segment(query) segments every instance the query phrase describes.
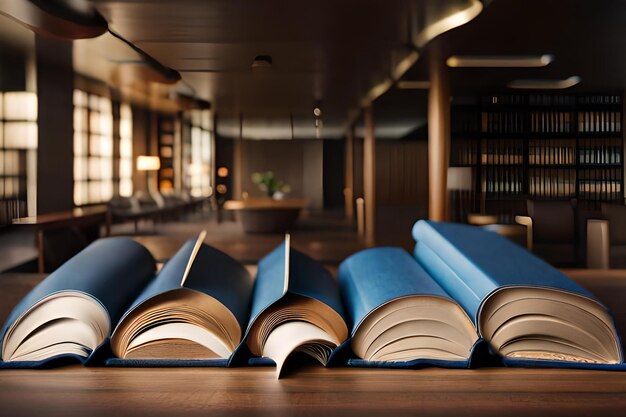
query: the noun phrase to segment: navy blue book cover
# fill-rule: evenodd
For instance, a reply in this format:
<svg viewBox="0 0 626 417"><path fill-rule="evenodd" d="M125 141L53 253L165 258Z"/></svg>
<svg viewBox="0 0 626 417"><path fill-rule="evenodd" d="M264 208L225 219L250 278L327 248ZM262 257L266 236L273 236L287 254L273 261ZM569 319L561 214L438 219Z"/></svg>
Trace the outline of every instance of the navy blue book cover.
<svg viewBox="0 0 626 417"><path fill-rule="evenodd" d="M156 264L150 253L141 245L130 239L117 237L97 240L52 273L25 296L9 315L1 331L0 348L10 326L33 306L42 300L54 294L71 291L85 294L104 307L108 313L111 331L143 288L148 284L155 274ZM108 340L106 340L87 357L71 354L62 354L45 360L17 362L0 362L0 367L11 368L47 367L78 361L85 364L100 358L99 351L107 350Z"/></svg>
<svg viewBox="0 0 626 417"><path fill-rule="evenodd" d="M242 331L246 328L249 312L253 281L250 275L243 265L228 255L217 249L204 244L200 245L182 287L181 282L189 261L192 257L197 241L189 240L181 248L163 267L155 279L140 294L126 313L125 318L144 303L157 299L164 294L184 288L199 292L214 298L226 307L236 318ZM141 367L226 367L231 358L204 359L137 359L113 357L105 361L108 366Z"/></svg>
<svg viewBox="0 0 626 417"><path fill-rule="evenodd" d="M244 340L233 356L232 365L258 364L274 363L271 359L253 357L245 342L251 329L262 314L273 307L290 294L309 298L320 301L330 307L343 318L345 317L337 282L326 268L311 258L290 247L288 239L259 261L252 297L250 318ZM335 363L331 356L331 363ZM334 351L339 352L339 348Z"/></svg>

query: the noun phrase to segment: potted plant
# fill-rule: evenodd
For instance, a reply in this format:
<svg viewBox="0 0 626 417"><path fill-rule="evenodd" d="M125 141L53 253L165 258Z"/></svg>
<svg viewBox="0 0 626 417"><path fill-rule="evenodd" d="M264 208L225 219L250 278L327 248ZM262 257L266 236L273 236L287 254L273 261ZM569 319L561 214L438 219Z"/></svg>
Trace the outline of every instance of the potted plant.
<svg viewBox="0 0 626 417"><path fill-rule="evenodd" d="M254 184L258 185L259 189L267 193L268 197L276 199L282 199L286 193L290 192L290 186L282 181L277 179L272 171L267 171L265 172L256 172L252 174L251 178Z"/></svg>

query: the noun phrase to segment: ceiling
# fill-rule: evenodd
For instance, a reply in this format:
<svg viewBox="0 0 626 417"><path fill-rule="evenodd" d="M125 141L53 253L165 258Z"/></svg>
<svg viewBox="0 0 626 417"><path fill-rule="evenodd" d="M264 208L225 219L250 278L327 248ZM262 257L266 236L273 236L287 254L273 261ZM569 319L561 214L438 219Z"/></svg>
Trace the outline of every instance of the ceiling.
<svg viewBox="0 0 626 417"><path fill-rule="evenodd" d="M163 97L175 91L210 101L217 114L219 134L238 138L242 126L244 137L253 139L340 138L349 123L356 122L358 135L362 130L358 115L359 107L373 101L377 138L399 138L426 123L428 90L400 90L392 83L400 77L405 80L428 80L428 62L436 49L445 57L452 55L509 55L552 54L556 60L544 68L449 68L448 72L452 94L457 96L517 91L506 87L514 79L563 79L576 74L583 79L580 84L563 92L609 92L626 90L626 0L483 0L484 8L472 21L470 15L460 16L475 5L478 0L321 0L314 2L279 0L256 1L252 0L130 0L126 1L94 0L94 4L113 29L163 63L179 71L183 80L174 86L144 82L151 75L140 56L110 34L74 43L75 71L129 90ZM10 38L32 48L32 36L16 35L1 18L0 40ZM273 62L271 71L253 72L250 65L256 55L271 55ZM316 131L312 109L319 104L323 112L323 128Z"/></svg>
<svg viewBox="0 0 626 417"><path fill-rule="evenodd" d="M626 89L626 0L496 0L475 19L467 24L444 34L423 49L420 61L404 75L404 79L419 80L428 79L428 61L435 46L441 50L444 57L455 55L529 55L552 54L555 60L546 67L536 68L448 68L452 94L457 95L521 91L507 88L507 83L517 79L564 79L574 75L580 76L582 80L580 84L562 92L601 92L622 91Z"/></svg>
<svg viewBox="0 0 626 417"><path fill-rule="evenodd" d="M403 75L403 80L428 80L428 64L436 48L444 58L454 55L523 55L552 54L555 60L546 67L538 68L447 68L452 96L525 92L508 88L506 84L515 79L564 79L574 75L582 77L580 84L565 90L543 90L548 93L621 92L626 91L626 0L494 0L482 13L470 22L443 34L420 50L420 58L412 68ZM386 125L390 123L390 115L394 115L396 125L421 127L426 124L428 90L404 90L394 87L373 104L376 123Z"/></svg>
<svg viewBox="0 0 626 417"><path fill-rule="evenodd" d="M211 102L217 112L219 134L237 138L242 124L244 137L256 139L281 139L318 137L337 138L343 135L349 115L356 112L373 87L391 78L406 57L415 55L415 43L425 41L438 32L429 29L443 18L481 4L476 0L321 0L314 2L278 0L259 1L247 0L113 1L91 1L108 21L110 27L166 65L179 71L184 80L176 89L187 94L193 93ZM111 80L113 73L118 80L120 70L136 64L131 52L106 34L101 39L76 41L75 59L78 72L97 73L99 78ZM273 62L271 70L256 72L250 69L256 55L270 55ZM313 108L319 104L322 109L322 128L316 132ZM109 63L98 64L97 55L104 56ZM451 26L464 22L458 18Z"/></svg>

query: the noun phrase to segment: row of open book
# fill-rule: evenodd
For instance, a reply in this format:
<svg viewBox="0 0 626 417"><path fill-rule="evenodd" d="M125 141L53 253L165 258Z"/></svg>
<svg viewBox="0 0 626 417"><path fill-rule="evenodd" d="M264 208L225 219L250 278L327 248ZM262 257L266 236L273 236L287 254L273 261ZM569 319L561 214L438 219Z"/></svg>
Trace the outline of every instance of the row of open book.
<svg viewBox="0 0 626 417"><path fill-rule="evenodd" d="M413 255L394 247L368 249L349 257L339 267L336 280L322 265L290 247L289 238L259 262L255 281L241 264L215 248L202 244L204 236L189 242L156 274L154 259L144 247L127 238L100 239L46 278L14 308L2 330L2 367L37 367L72 360L116 366L231 366L263 363L276 364L277 376L296 351L309 355L323 364L345 364L354 366L413 367L427 365L466 367L476 364L477 352L489 351L508 365L562 366L622 369L623 352L612 317L598 299L561 273L519 246L494 233L467 225L419 221L412 231L417 243Z"/></svg>

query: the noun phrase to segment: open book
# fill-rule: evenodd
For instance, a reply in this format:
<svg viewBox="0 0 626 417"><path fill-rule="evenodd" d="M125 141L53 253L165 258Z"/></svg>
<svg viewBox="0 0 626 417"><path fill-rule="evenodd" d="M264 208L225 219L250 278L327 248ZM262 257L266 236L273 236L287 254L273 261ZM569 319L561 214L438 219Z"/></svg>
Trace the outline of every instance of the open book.
<svg viewBox="0 0 626 417"><path fill-rule="evenodd" d="M117 358L148 360L184 360L229 359L241 341L248 317L250 296L253 282L247 270L237 261L215 248L202 244L204 237L204 233L195 241L188 241L145 288L124 315L115 329L111 339L111 349Z"/></svg>
<svg viewBox="0 0 626 417"><path fill-rule="evenodd" d="M277 364L277 376L280 377L285 362L293 353L302 352L313 357L324 365L328 364L332 354L339 345L348 338L348 330L344 320L338 284L324 267L312 259L290 247L288 234L286 242L259 262L252 300L252 310L247 335L247 345L252 355L270 358Z"/></svg>
<svg viewBox="0 0 626 417"><path fill-rule="evenodd" d="M58 359L72 358L84 362L101 346L107 341L112 329L131 303L154 276L156 267L154 259L144 247L131 240L122 238L110 238L97 241L70 260L36 286L12 311L1 331L2 360L13 365L36 366Z"/></svg>
<svg viewBox="0 0 626 417"><path fill-rule="evenodd" d="M612 364L621 364L624 359L621 346L612 317L604 306L590 293L572 281L559 271L514 243L494 233L466 225L420 221L414 226L413 235L416 240L415 257L424 268L463 308L472 320L480 336L486 340L493 351L502 356L505 363L512 365L593 367L602 368Z"/></svg>
<svg viewBox="0 0 626 417"><path fill-rule="evenodd" d="M352 322L351 343L352 350L359 359L350 361L351 365L370 366L411 367L427 364L454 367L468 367L473 350L479 340L476 330L467 314L450 296L407 252L400 248L384 247L364 250L346 259L339 267L338 276L343 297Z"/></svg>

